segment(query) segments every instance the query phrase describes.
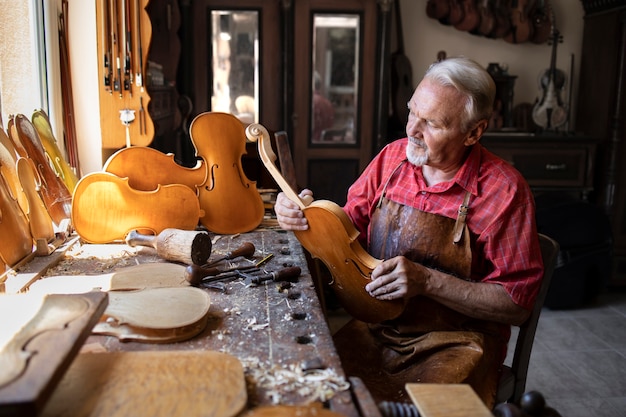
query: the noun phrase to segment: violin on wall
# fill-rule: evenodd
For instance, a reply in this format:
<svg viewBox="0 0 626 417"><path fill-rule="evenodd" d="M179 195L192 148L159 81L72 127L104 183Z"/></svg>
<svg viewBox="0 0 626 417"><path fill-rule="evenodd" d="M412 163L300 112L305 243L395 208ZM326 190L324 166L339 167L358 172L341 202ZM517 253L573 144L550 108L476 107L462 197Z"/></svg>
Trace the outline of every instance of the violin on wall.
<svg viewBox="0 0 626 417"><path fill-rule="evenodd" d="M554 130L564 125L567 121L568 117L567 108L560 96L560 93L565 85L566 79L565 73L556 67L557 46L559 42L562 42L562 37L557 29L553 27L552 40L552 47L550 68L545 71L540 80L541 87L543 91L543 95L541 99L536 102L533 108L532 115L533 121L540 127L547 130Z"/></svg>
<svg viewBox="0 0 626 417"><path fill-rule="evenodd" d="M404 309L405 304L404 300L379 300L369 295L365 289L366 284L371 281L371 272L381 261L373 257L363 249L357 239L359 233L341 207L331 201L323 200L311 201L300 198L283 177L275 165L276 155L272 149L268 131L261 124L250 124L245 131L249 140L258 142L259 154L264 165L287 197L298 204L302 210L309 224L309 230L293 232L304 248L314 257L321 260L332 274L333 280L330 284L340 303L349 314L362 321L374 323L398 317Z"/></svg>

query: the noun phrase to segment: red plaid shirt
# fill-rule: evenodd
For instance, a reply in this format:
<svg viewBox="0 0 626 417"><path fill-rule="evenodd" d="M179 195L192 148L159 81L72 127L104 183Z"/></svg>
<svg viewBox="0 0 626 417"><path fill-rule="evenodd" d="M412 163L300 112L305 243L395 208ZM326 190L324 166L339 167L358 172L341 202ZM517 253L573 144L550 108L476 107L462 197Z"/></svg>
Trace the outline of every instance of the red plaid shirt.
<svg viewBox="0 0 626 417"><path fill-rule="evenodd" d="M386 197L400 204L410 206L422 211L456 219L459 207L467 191L471 193L466 221L472 238L472 280L501 284L515 303L526 309L532 309L543 273L543 265L536 228L534 200L527 184L521 174L505 161L492 154L479 144L474 145L465 162L451 181L428 186L425 182L421 168L405 163L393 173L406 157L405 153L407 138L388 144L375 158L349 190L345 211L361 234L360 239L363 244L369 243L369 223L387 180L394 174L386 190Z"/></svg>

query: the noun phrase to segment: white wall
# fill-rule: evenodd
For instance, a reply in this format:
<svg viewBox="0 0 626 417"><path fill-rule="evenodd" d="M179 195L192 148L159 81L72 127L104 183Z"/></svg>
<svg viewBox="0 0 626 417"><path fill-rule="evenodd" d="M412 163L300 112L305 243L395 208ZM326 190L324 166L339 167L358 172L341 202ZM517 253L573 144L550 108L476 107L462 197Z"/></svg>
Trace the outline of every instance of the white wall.
<svg viewBox="0 0 626 417"><path fill-rule="evenodd" d="M548 44L538 45L532 43L512 44L500 39L492 39L460 31L451 26L446 26L426 15L426 0L400 0L405 48L406 53L412 64L414 85L416 86L429 65L436 60L438 51L443 50L448 56L463 55L473 59L486 67L490 63L497 63L507 65L509 74L519 77L515 81L514 105L525 102L533 104L537 97L541 97L542 92L538 82L541 75L550 66L551 48ZM569 87L571 59L574 57L573 91L572 106L575 108L583 30L583 18L584 12L582 4L579 0L549 0L556 17L556 26L563 37L563 42L557 45L557 67L567 75L567 86ZM561 99L567 100L569 88L561 93ZM575 127L575 121L571 119L570 128Z"/></svg>
<svg viewBox="0 0 626 417"><path fill-rule="evenodd" d="M83 175L92 172L101 170L104 161L102 156L99 100L98 91L99 81L98 77L96 20L96 1L74 0L69 0L68 7L69 20L70 60L71 66L75 121L80 164Z"/></svg>

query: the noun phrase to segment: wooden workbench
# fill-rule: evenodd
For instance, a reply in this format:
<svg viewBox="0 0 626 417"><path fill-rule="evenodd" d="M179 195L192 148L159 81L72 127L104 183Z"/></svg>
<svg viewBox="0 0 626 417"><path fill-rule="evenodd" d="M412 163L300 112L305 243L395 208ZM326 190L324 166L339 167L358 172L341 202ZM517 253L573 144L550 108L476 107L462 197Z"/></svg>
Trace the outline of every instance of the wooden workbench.
<svg viewBox="0 0 626 417"><path fill-rule="evenodd" d="M255 245L256 251L253 260L240 259L221 262L220 267L248 265L272 255L263 265L266 270L273 271L289 266L298 266L303 271L295 283L269 281L257 286L248 286L240 279L224 283L224 291L208 289L211 301L207 326L200 334L186 341L168 344L156 344L133 342L123 342L112 336L90 335L82 349L89 351L122 352L149 351L215 351L229 354L239 359L243 365L248 393L247 409L275 404L290 405L302 405L321 401L331 410L346 416L376 415L378 411L371 407L374 414L362 412L363 405L356 404L354 395L367 392L356 384L350 384L343 371L309 271L303 249L293 234L279 229L259 229L253 232L231 236L212 236L213 244L211 259L217 258L235 249L248 240ZM297 377L288 384L273 384L272 380L300 375L306 369L321 369L329 378L326 382L296 381ZM125 259L125 265L136 263L161 262L152 248L142 248L135 252L129 248L130 259Z"/></svg>

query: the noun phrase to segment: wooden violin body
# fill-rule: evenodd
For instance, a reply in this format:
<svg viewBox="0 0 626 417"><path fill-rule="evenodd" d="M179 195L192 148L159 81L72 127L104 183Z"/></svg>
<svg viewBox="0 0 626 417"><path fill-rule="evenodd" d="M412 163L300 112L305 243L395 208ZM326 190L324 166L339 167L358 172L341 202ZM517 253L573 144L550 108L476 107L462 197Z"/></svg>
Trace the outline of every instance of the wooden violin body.
<svg viewBox="0 0 626 417"><path fill-rule="evenodd" d="M180 184L162 185L151 191L134 190L129 184L127 178L121 178L107 172L96 172L84 176L79 182L76 187L72 204L72 223L77 233L86 241L92 243L107 243L123 240L128 232L135 229L147 230L156 235L168 227L192 231L197 225L201 213L196 193L187 186Z"/></svg>
<svg viewBox="0 0 626 417"><path fill-rule="evenodd" d="M459 22L454 25L455 28L462 31L472 31L476 29L480 23L481 17L477 9L475 4L475 0L462 0L463 13L463 17L460 22Z"/></svg>
<svg viewBox="0 0 626 417"><path fill-rule="evenodd" d="M0 260L5 264L9 266L14 266L32 253L33 249L33 241L30 232L29 223L28 219L15 199L11 194L4 176L0 173L0 237Z"/></svg>
<svg viewBox="0 0 626 417"><path fill-rule="evenodd" d="M510 7L510 19L511 29L508 34L504 38L504 40L510 43L523 43L528 41L531 37L533 28L528 16L528 0L511 0Z"/></svg>
<svg viewBox="0 0 626 417"><path fill-rule="evenodd" d="M357 240L359 233L341 207L331 201L319 200L306 204L287 183L274 164L276 156L271 148L269 134L265 128L258 124L252 124L245 130L250 141L258 141L259 153L264 164L272 176L286 195L300 206L309 224L309 230L293 232L303 246L312 256L320 259L328 268L333 277L331 285L341 304L349 314L360 320L371 323L392 319L400 315L404 308L404 300L382 301L369 295L365 289L366 284L371 281L371 272L381 261L368 254L361 246Z"/></svg>
<svg viewBox="0 0 626 417"><path fill-rule="evenodd" d="M32 123L22 113L14 116L13 121L18 140L25 150L27 154L22 157L28 158L32 162L40 181L40 194L52 219L56 224L60 224L62 221L71 217L72 194L64 183L57 175L50 165L40 138Z"/></svg>
<svg viewBox="0 0 626 417"><path fill-rule="evenodd" d="M37 132L47 155L56 171L56 173L66 185L71 194L73 191L78 181L78 177L65 159L60 150L55 139L48 116L43 110L39 109L34 111L31 117L31 121Z"/></svg>
<svg viewBox="0 0 626 417"><path fill-rule="evenodd" d="M231 234L247 232L256 228L262 222L265 211L263 202L254 182L249 180L244 173L241 163L242 156L245 152L246 137L243 126L239 120L231 114L215 112L206 112L197 116L192 122L190 128L191 139L196 150L196 155L202 158L206 166L208 175L204 183L199 187L198 196L204 215L200 219L200 223L209 230L221 234Z"/></svg>
<svg viewBox="0 0 626 417"><path fill-rule="evenodd" d="M104 164L103 171L111 173L122 178L127 178L131 187L137 190L148 191L155 190L159 185L174 184L182 184L195 191L206 181L207 175L206 166L200 160L195 168L189 168L179 165L174 159L174 155L163 153L153 148L138 146L122 149L113 154Z"/></svg>

